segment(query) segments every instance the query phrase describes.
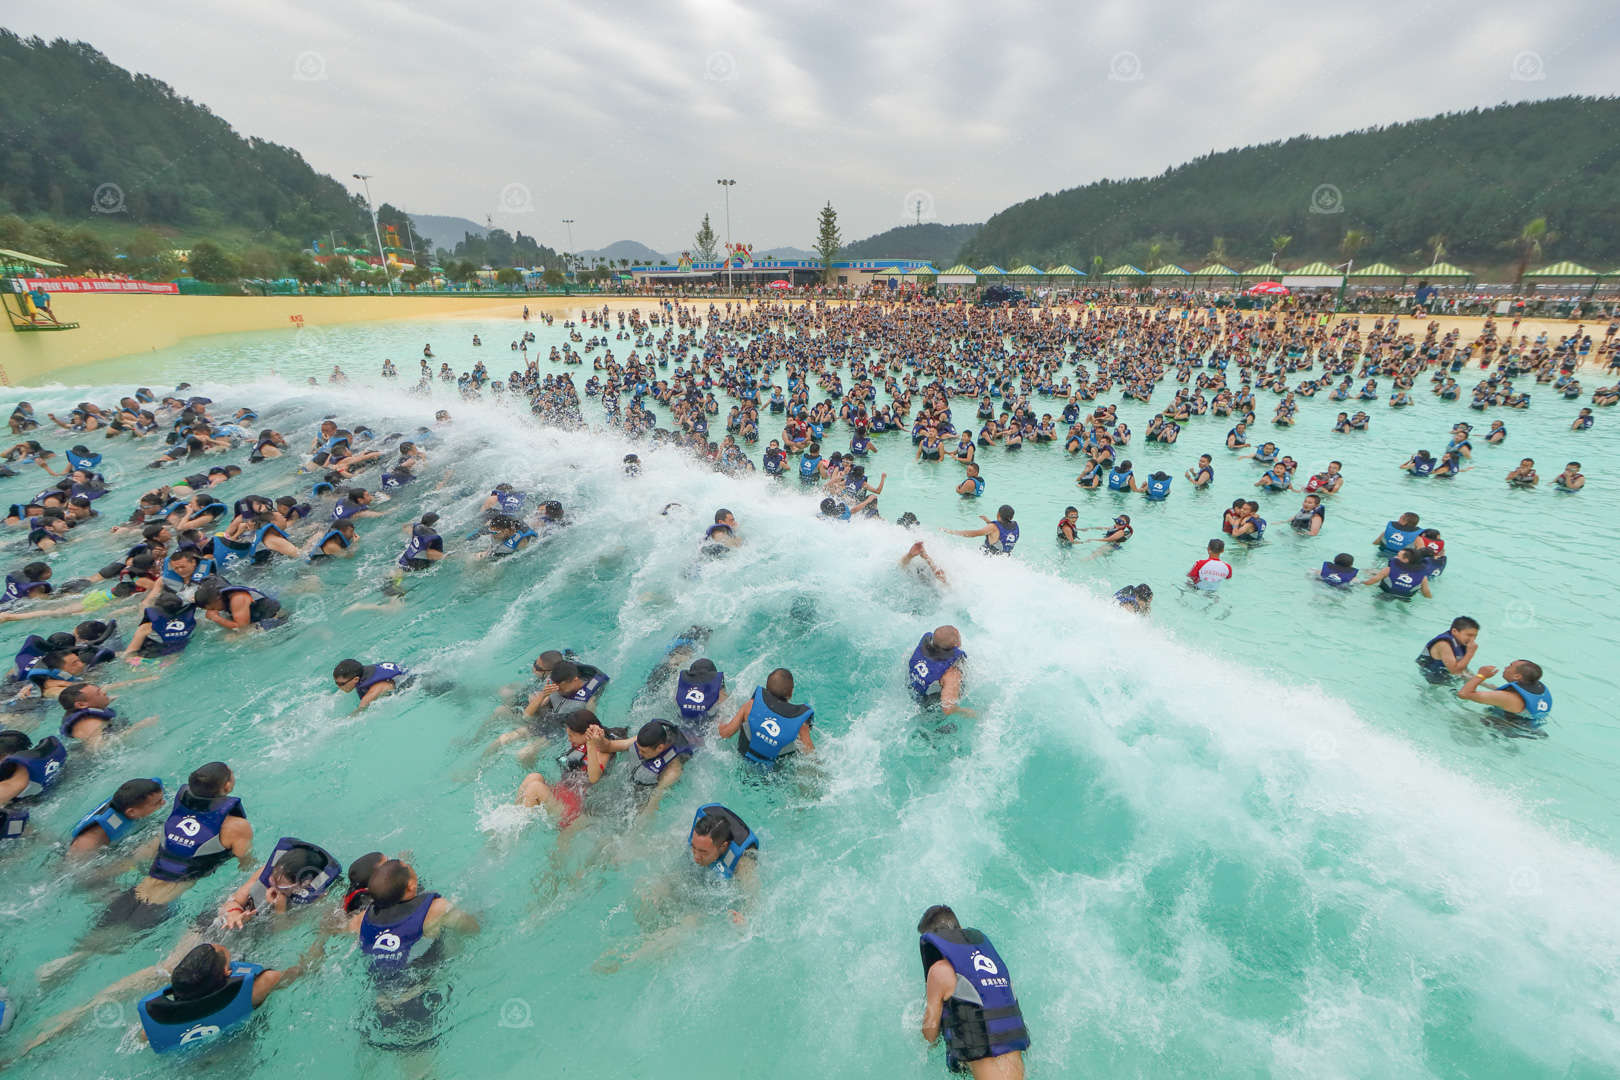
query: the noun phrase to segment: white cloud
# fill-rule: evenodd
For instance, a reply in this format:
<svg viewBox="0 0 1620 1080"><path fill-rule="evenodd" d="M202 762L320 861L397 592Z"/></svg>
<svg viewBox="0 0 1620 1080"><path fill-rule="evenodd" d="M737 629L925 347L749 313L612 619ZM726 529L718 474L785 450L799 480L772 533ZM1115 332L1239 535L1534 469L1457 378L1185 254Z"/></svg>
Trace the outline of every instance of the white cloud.
<svg viewBox="0 0 1620 1080"><path fill-rule="evenodd" d="M1597 0L1311 6L1261 0L1176 5L1119 1L1065 5L1020 0L810 4L628 0L608 6L563 2L488 3L280 0L238 6L86 0L15 10L6 21L17 32L87 40L122 66L160 78L249 134L288 144L331 175L373 171L376 197L417 211L495 219L562 247L567 216L583 249L630 237L666 251L684 247L703 212L723 216L716 176L732 176L732 233L759 246L809 245L817 209L831 199L851 239L898 224L907 192L927 191L940 221L980 220L1012 203L1100 178L1151 174L1201 153L1304 133L1323 134L1511 100L1618 91L1608 58L1620 40L1614 8ZM533 192L531 212L502 215L499 192L513 182ZM295 62L306 52L320 57L322 80L294 79ZM1516 56L1535 55L1541 79L1512 79Z"/></svg>

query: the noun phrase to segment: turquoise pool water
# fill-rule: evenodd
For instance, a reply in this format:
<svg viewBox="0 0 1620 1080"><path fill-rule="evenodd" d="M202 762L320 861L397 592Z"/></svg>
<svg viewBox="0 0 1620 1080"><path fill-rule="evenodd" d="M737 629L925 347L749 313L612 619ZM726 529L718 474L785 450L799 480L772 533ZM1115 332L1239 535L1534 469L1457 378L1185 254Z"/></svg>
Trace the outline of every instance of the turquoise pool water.
<svg viewBox="0 0 1620 1080"><path fill-rule="evenodd" d="M103 757L75 753L66 782L34 813L32 843L0 856L0 978L26 1011L4 1054L49 1016L167 952L184 928L241 880L227 867L189 892L176 918L47 988L32 973L73 946L107 896L63 873L52 841L123 779L229 760L264 854L282 833L322 842L345 861L374 848L410 851L424 882L478 915L483 933L460 941L438 977L451 991L432 1055L403 1059L366 1043L367 985L347 939L334 939L317 974L272 998L250 1032L195 1067L201 1075L264 1076L344 1062L355 1075L779 1076L938 1076L944 1063L915 1036L922 1003L913 925L924 906L943 901L996 938L1033 1031L1032 1076L1611 1077L1620 1059L1619 819L1611 795L1620 743L1605 697L1617 646L1606 538L1615 535L1610 416L1585 435L1566 430L1576 407L1545 395L1455 482L1409 480L1394 467L1471 412L1423 397L1404 413L1378 406L1368 435L1332 436L1333 403L1317 398L1277 441L1309 471L1337 457L1350 478L1317 539L1283 535L1232 558L1238 574L1213 602L1176 584L1259 470L1221 448L1226 422L1195 419L1174 447L1130 446L1139 474L1214 453L1219 480L1208 495L1177 487L1166 504L1074 489L1075 466L1056 447L984 452L986 507L957 499L955 468L914 464L904 436L878 437L884 516L914 511L922 534L879 523L823 524L796 483L728 479L642 446L643 475L623 477L619 439L533 428L491 405L409 397L373 377L385 355L409 375L425 340L459 371L479 358L504 376L517 319L420 322L219 338L75 374L93 386L28 389L39 410L187 379L222 405L250 404L299 446L326 413L401 431L453 411L426 475L451 481L433 500L450 524L471 526L479 496L500 479L562 499L576 523L533 553L497 566L456 563L415 579L401 613L344 612L375 593L420 502L402 498L365 524L360 557L311 570L279 564L251 582L281 593L296 617L282 631L234 643L208 631L156 684L130 688L119 706L161 721ZM551 825L508 806L524 769L508 757L480 759L499 685L523 680L536 652L566 645L613 675L604 718L637 725L670 704L636 698L671 637L693 624L713 628L708 651L741 694L784 664L817 709L818 766L776 783L753 781L727 746L701 751L652 821L630 830L610 772L594 817L561 851ZM1539 659L1558 700L1548 740L1506 740L1484 733L1472 708L1421 681L1411 661L1424 640L1464 612L1483 622L1481 660ZM1367 560L1384 520L1411 508L1445 533L1451 564L1432 601L1330 594L1305 574L1342 549ZM724 915L736 900L689 875L682 846L694 807L710 800L732 805L763 837L761 892L740 928ZM917 635L944 621L963 628L975 716L951 736L929 736L900 679ZM132 1040L133 1008L108 1008L10 1073L160 1076L171 1068ZM330 689L330 666L343 656L402 662L456 684L443 696L405 695L355 718ZM1091 562L1052 543L1055 520L1070 502L1094 525L1125 507L1138 533L1120 552ZM963 527L1003 500L1016 506L1025 534L1014 560L987 560L937 527ZM1547 476L1573 457L1595 478L1580 496L1508 492L1501 475L1525 455ZM305 950L314 928L220 937L240 956L279 967ZM698 535L718 505L738 516L746 547L693 575ZM122 516L146 485L151 448L110 442L120 485L101 505ZM287 460L252 467L221 494L281 493L306 484ZM898 572L898 557L921 534L952 579L943 591ZM101 566L111 544L77 540L53 562L63 578ZM1149 620L1123 614L1107 597L1141 580L1158 594ZM298 384L336 362L355 379L342 390ZM1274 521L1299 505L1293 494L1260 499ZM5 481L6 503L44 486L32 477ZM542 358L566 332L532 323ZM1152 410L1127 404L1120 412L1139 433Z"/></svg>

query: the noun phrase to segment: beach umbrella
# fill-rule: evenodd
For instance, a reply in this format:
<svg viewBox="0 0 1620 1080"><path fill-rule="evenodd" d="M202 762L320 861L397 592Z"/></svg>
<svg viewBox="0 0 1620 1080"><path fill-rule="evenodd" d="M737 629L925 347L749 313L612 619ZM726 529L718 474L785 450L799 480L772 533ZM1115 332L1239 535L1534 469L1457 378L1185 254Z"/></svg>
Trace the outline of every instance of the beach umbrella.
<svg viewBox="0 0 1620 1080"><path fill-rule="evenodd" d="M1246 295L1281 296L1289 295L1289 289L1278 282L1272 281L1263 281L1246 290Z"/></svg>
<svg viewBox="0 0 1620 1080"><path fill-rule="evenodd" d="M775 289L787 289L792 287L790 283L785 280L779 279L769 283L768 287Z"/></svg>

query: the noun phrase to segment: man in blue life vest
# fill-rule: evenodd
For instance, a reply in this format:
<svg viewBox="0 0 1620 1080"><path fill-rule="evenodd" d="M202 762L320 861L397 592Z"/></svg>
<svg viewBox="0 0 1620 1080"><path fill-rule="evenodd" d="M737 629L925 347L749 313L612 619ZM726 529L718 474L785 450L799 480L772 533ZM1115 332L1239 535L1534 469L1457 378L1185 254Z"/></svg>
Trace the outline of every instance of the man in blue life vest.
<svg viewBox="0 0 1620 1080"><path fill-rule="evenodd" d="M947 1050L947 1064L952 1072L966 1071L977 1080L1021 1080L1025 1076L1022 1053L1031 1045L1006 965L983 932L961 926L951 907L936 904L925 912L918 925L922 961L925 974L925 1009L920 1032L931 1046L943 1035Z"/></svg>
<svg viewBox="0 0 1620 1080"><path fill-rule="evenodd" d="M1518 658L1501 670L1503 686L1494 688L1481 685L1487 680L1498 674L1498 668L1488 665L1482 666L1470 676L1458 693L1458 698L1490 706L1487 718L1539 732L1544 726L1552 709L1552 694L1542 681L1543 673L1539 664Z"/></svg>
<svg viewBox="0 0 1620 1080"><path fill-rule="evenodd" d="M920 638L909 659L907 669L908 688L925 704L937 697L942 712L947 715L960 711L972 714L959 706L963 679L962 664L967 654L962 650L960 630L951 625L942 625Z"/></svg>

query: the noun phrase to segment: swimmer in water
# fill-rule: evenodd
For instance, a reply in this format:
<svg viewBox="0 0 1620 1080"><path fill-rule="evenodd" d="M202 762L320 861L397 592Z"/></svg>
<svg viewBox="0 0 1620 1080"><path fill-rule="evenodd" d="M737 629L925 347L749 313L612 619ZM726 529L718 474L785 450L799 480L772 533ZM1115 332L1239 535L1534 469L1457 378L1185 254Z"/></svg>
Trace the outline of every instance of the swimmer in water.
<svg viewBox="0 0 1620 1080"><path fill-rule="evenodd" d="M1542 681L1543 673L1540 664L1519 658L1500 670L1504 684L1500 687L1487 687L1482 684L1497 674L1499 669L1491 665L1482 666L1469 677L1457 694L1460 699L1490 706L1492 711L1487 714L1488 719L1505 721L1515 726L1540 731L1544 726L1552 709L1552 695Z"/></svg>
<svg viewBox="0 0 1620 1080"><path fill-rule="evenodd" d="M1224 541L1219 538L1213 538L1208 541L1205 558L1198 560L1187 573L1188 582L1199 590L1212 592L1218 589L1222 583L1233 576L1233 567L1221 558L1224 551Z"/></svg>
<svg viewBox="0 0 1620 1080"><path fill-rule="evenodd" d="M961 926L953 910L945 905L934 905L925 912L918 924L925 983L925 1005L921 1028L922 1037L931 1047L944 1036L947 1066L953 1072L967 1072L976 1080L1022 1080L1025 1074L1022 1053L1032 1045L1013 988L1008 967L983 932Z"/></svg>
<svg viewBox="0 0 1620 1080"><path fill-rule="evenodd" d="M1521 459L1520 464L1506 475L1507 484L1512 488L1523 489L1534 488L1539 482L1539 477L1534 467L1534 460L1530 458Z"/></svg>
<svg viewBox="0 0 1620 1080"><path fill-rule="evenodd" d="M1114 594L1114 601L1125 609L1135 613L1145 615L1150 613L1153 592L1150 586L1144 583L1136 585L1123 587Z"/></svg>
<svg viewBox="0 0 1620 1080"><path fill-rule="evenodd" d="M1057 539L1060 545L1071 546L1077 542L1078 522L1079 510L1073 506L1067 506L1057 525Z"/></svg>
<svg viewBox="0 0 1620 1080"><path fill-rule="evenodd" d="M1019 537L1019 526L1015 523L1013 506L1001 505L994 520L981 514L981 519L985 524L980 528L964 530L941 529L943 533L967 538L984 537L984 550L986 554L1011 555Z"/></svg>
<svg viewBox="0 0 1620 1080"><path fill-rule="evenodd" d="M1460 616L1452 620L1448 630L1430 639L1415 660L1431 683L1448 684L1454 677L1467 675L1478 646L1479 623L1471 617Z"/></svg>
<svg viewBox="0 0 1620 1080"><path fill-rule="evenodd" d="M910 569L920 578L926 579L929 573L941 584L949 585L946 574L933 561L921 540L914 543L900 561L899 565L902 570ZM912 567L913 561L921 559L923 567Z"/></svg>

